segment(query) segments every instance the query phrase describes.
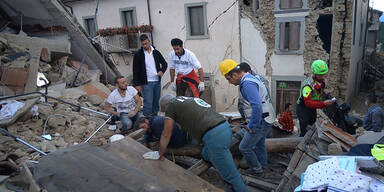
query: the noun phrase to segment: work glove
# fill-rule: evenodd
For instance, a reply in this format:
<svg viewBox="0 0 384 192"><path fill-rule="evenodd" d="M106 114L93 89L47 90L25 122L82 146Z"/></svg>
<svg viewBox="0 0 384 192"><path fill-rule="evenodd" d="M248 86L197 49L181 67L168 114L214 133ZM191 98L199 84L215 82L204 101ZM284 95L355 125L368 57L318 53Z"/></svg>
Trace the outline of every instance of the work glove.
<svg viewBox="0 0 384 192"><path fill-rule="evenodd" d="M172 90L175 91L176 91L176 83L174 82L172 82L171 87Z"/></svg>
<svg viewBox="0 0 384 192"><path fill-rule="evenodd" d="M158 151L151 151L153 152L148 152L143 155L143 158L149 160L147 159L152 160L157 160L161 157L160 156Z"/></svg>
<svg viewBox="0 0 384 192"><path fill-rule="evenodd" d="M200 82L198 88L200 92L203 92L205 90L205 86L204 82Z"/></svg>

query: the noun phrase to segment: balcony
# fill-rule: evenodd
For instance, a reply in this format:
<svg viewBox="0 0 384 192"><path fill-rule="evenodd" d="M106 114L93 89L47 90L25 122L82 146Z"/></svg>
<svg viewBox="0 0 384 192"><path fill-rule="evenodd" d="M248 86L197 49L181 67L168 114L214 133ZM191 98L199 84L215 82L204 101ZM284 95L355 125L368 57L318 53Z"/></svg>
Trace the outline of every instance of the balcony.
<svg viewBox="0 0 384 192"><path fill-rule="evenodd" d="M147 34L150 39L151 35L150 33L152 29L152 26L146 25L141 25L143 26L138 26L126 28L111 28L101 29L97 31L97 35L99 35L100 36L101 44L104 50L110 53L123 53L132 52L140 48L140 42L139 37L143 34Z"/></svg>

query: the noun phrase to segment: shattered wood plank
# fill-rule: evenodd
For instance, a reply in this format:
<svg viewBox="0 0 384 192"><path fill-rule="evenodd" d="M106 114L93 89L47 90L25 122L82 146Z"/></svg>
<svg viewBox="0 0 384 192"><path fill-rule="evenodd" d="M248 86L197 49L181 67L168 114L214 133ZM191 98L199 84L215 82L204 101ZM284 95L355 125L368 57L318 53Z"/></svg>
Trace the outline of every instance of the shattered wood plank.
<svg viewBox="0 0 384 192"><path fill-rule="evenodd" d="M326 131L323 131L324 134L330 138L330 139L339 144L346 150L349 151L352 147L346 143L339 139L331 133Z"/></svg>
<svg viewBox="0 0 384 192"><path fill-rule="evenodd" d="M162 182L167 183L181 191L197 191L201 192L208 191L222 191L204 180L184 169L168 160L160 161L144 160L142 156L145 152L151 151L145 147L131 138L127 136L126 138L109 144L103 147L108 151L122 159L129 165L134 167L144 172L157 178Z"/></svg>
<svg viewBox="0 0 384 192"><path fill-rule="evenodd" d="M357 139L348 133L335 126L329 121L324 124L325 130L325 131L329 131L331 133L339 139L351 146L353 146L357 144L358 143Z"/></svg>
<svg viewBox="0 0 384 192"><path fill-rule="evenodd" d="M200 160L195 164L188 169L188 171L195 175L199 176L203 173L207 171L212 165L212 164L201 159L202 160Z"/></svg>
<svg viewBox="0 0 384 192"><path fill-rule="evenodd" d="M198 145L187 145L179 148L167 148L166 152L164 153L166 154L180 156L201 157L201 152L202 148Z"/></svg>
<svg viewBox="0 0 384 192"><path fill-rule="evenodd" d="M128 137L131 137L132 139L136 140L144 136L145 132L145 130L143 129L139 129L129 134Z"/></svg>
<svg viewBox="0 0 384 192"><path fill-rule="evenodd" d="M271 191L275 190L278 186L278 185L261 180L256 178L245 175L242 175L242 177L247 185L253 186L257 188L262 189L266 191Z"/></svg>

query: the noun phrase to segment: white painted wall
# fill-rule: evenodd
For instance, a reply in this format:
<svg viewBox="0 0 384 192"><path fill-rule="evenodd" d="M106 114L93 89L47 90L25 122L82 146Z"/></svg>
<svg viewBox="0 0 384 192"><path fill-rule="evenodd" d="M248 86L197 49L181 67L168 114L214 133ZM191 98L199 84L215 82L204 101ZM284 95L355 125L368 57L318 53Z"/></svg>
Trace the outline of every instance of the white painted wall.
<svg viewBox="0 0 384 192"><path fill-rule="evenodd" d="M232 4L233 0L160 0L150 0L152 24L154 27L153 33L154 45L168 61L168 55L172 48L170 44L170 40L177 37L183 40L186 48L194 52L200 61L205 72L214 74L214 90L216 111L235 111L237 103L231 106L233 100L237 98L237 88L228 84L224 77L221 76L218 66L223 59L230 58L240 62L239 21L238 5L237 3L229 10L224 14L218 18L209 30L209 38L197 40L186 40L186 21L184 7L185 3L192 3L207 2L207 24L209 25L215 18ZM142 0L132 0L128 1L124 0L104 0L100 1L99 13L97 19L98 28L113 27L120 27L121 23L120 19L119 8L136 7L138 25L149 24L146 1ZM81 1L70 4L73 8L74 14L82 25L82 17L92 15L95 9L95 5L94 1ZM118 68L125 76L130 76L132 68L132 56L126 55L125 59L128 65L124 64L123 59L114 55L115 61L119 63ZM170 81L168 69L162 81L163 86ZM163 90L163 94L170 93L175 93L168 90Z"/></svg>
<svg viewBox="0 0 384 192"><path fill-rule="evenodd" d="M98 13L97 20L97 24L99 29L110 27L123 27L121 22L119 9L122 8L136 7L137 19L137 24L139 25L148 24L148 14L146 2L145 0L100 0ZM90 16L94 15L95 10L96 6L96 2L93 0L84 0L80 1L74 2L70 4L73 9L73 13L81 24L83 24L82 17L85 16Z"/></svg>
<svg viewBox="0 0 384 192"><path fill-rule="evenodd" d="M266 44L262 38L259 30L256 29L252 22L249 18L241 18L240 22L241 30L241 36L242 56L241 61L246 62L251 65L251 68L257 73L262 75L265 76L266 72L266 68L265 68L267 48Z"/></svg>
<svg viewBox="0 0 384 192"><path fill-rule="evenodd" d="M275 76L304 76L304 60L303 55L281 55L273 54L271 58L272 68L272 75Z"/></svg>
<svg viewBox="0 0 384 192"><path fill-rule="evenodd" d="M352 32L351 52L350 59L350 65L348 79L347 97L346 100L349 101L352 99L355 94L357 94L360 88L361 74L363 71L362 67L360 63L362 59L363 55L364 45L364 34L366 30L366 25L367 25L366 21L368 8L368 1L365 2L361 0L358 0L354 7L357 6L356 17L354 14L352 19L356 19L356 29L351 28ZM359 44L360 36L362 32L363 34L362 44ZM355 35L355 44L353 44L353 35ZM361 22L364 23L363 28L361 28ZM353 20L352 23L353 26Z"/></svg>

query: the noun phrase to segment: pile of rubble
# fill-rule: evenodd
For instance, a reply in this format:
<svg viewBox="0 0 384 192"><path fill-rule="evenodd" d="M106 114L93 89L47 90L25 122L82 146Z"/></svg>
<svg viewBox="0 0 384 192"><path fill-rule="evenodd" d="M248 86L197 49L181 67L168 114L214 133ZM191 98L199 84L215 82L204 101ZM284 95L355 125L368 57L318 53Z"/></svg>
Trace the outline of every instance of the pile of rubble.
<svg viewBox="0 0 384 192"><path fill-rule="evenodd" d="M12 134L41 150L45 152L52 152L56 150L84 142L94 131L108 119L108 115L103 109L105 100L114 87L100 83L100 72L96 70L89 70L87 65L71 59L70 44L68 40L55 40L0 33L0 57L1 63L0 74L1 84L0 89L1 98L0 126ZM26 160L38 161L41 157L39 153L7 136L0 134L0 163L10 162L16 167L21 167ZM105 125L88 143L99 145L106 144L115 131L108 130ZM39 85L39 78L43 78L48 84ZM18 109L8 104L17 103L21 104ZM7 118L1 115L8 114ZM47 93L48 98L43 94Z"/></svg>

